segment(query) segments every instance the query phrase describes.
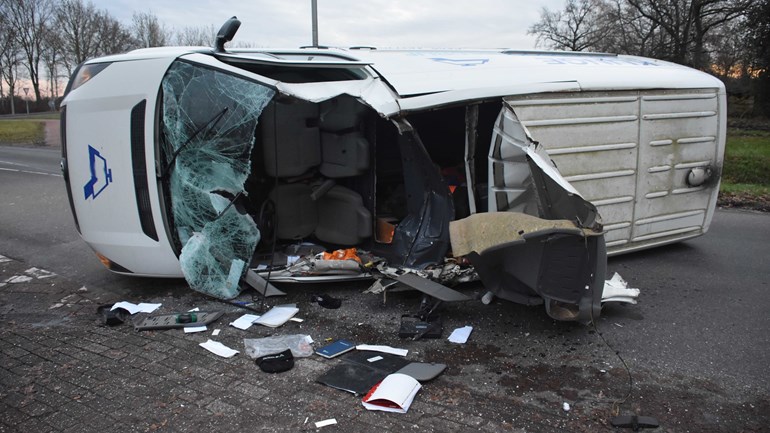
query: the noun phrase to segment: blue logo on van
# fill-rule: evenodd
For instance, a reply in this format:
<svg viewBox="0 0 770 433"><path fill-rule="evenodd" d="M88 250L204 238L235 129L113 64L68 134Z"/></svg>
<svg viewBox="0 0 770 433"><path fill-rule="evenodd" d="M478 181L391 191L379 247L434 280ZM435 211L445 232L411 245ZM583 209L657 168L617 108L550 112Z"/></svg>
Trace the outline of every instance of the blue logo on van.
<svg viewBox="0 0 770 433"><path fill-rule="evenodd" d="M488 58L466 59L437 58L431 58L431 60L442 63L444 63L458 66L469 67L482 65L490 61Z"/></svg>
<svg viewBox="0 0 770 433"><path fill-rule="evenodd" d="M90 173L91 177L84 187L84 192L86 201L90 197L95 199L112 181L112 170L108 168L106 159L100 155L99 151L89 145L89 159Z"/></svg>

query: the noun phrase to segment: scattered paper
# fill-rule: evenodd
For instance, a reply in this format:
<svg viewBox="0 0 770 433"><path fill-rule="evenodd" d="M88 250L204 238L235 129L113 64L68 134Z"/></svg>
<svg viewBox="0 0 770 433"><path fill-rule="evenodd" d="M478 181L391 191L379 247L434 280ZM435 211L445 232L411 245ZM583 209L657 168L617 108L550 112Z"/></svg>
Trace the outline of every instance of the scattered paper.
<svg viewBox="0 0 770 433"><path fill-rule="evenodd" d="M455 329L452 333L448 338L449 342L457 343L461 344L466 343L474 327L468 326L464 327Z"/></svg>
<svg viewBox="0 0 770 433"><path fill-rule="evenodd" d="M204 343L198 344L205 349L217 355L222 357L229 358L239 353L239 351L230 348L226 346L219 342L214 341L210 339Z"/></svg>
<svg viewBox="0 0 770 433"><path fill-rule="evenodd" d="M382 356L374 356L376 357L368 358L367 361L371 363L372 362L376 362L381 360L384 359Z"/></svg>
<svg viewBox="0 0 770 433"><path fill-rule="evenodd" d="M337 423L336 419L332 418L333 419L329 419L321 421L315 422L316 429L317 428L325 427L325 426L337 424Z"/></svg>
<svg viewBox="0 0 770 433"><path fill-rule="evenodd" d="M214 331L213 329L212 336L217 336L219 335L221 330L219 329L215 329Z"/></svg>
<svg viewBox="0 0 770 433"><path fill-rule="evenodd" d="M207 328L204 324L203 326L192 326L184 327L184 332L187 333L192 333L203 332L207 330Z"/></svg>
<svg viewBox="0 0 770 433"><path fill-rule="evenodd" d="M187 311L189 312L196 312L200 311L199 307L196 307L190 310Z"/></svg>
<svg viewBox="0 0 770 433"><path fill-rule="evenodd" d="M277 327L282 325L294 316L299 310L297 307L278 306L271 309L256 319L253 323L259 324L270 327Z"/></svg>
<svg viewBox="0 0 770 433"><path fill-rule="evenodd" d="M356 350L363 350L376 351L380 352L387 353L399 356L405 356L409 353L407 349L394 348L389 346L381 345L369 345L365 344L356 346Z"/></svg>
<svg viewBox="0 0 770 433"><path fill-rule="evenodd" d="M135 304L124 301L115 303L110 310L114 310L120 308L127 310L131 315L139 313L151 313L157 309L163 304L159 303L145 303Z"/></svg>
<svg viewBox="0 0 770 433"><path fill-rule="evenodd" d="M56 274L49 271L33 267L31 268L26 270L25 273L39 279L51 278L56 276Z"/></svg>
<svg viewBox="0 0 770 433"><path fill-rule="evenodd" d="M232 326L242 330L245 330L251 327L255 320L257 320L260 316L255 315L251 314L245 314L236 320L229 324Z"/></svg>
<svg viewBox="0 0 770 433"><path fill-rule="evenodd" d="M304 319L293 317L289 320L291 321L299 323L301 323L305 320Z"/></svg>
<svg viewBox="0 0 770 433"><path fill-rule="evenodd" d="M362 400L362 404L366 409L400 413L406 413L413 401L417 393L421 388L421 384L415 379L407 375L398 373L394 373L387 376L370 390Z"/></svg>
<svg viewBox="0 0 770 433"><path fill-rule="evenodd" d="M570 410L570 406L569 403L565 402L563 404L563 409L564 411L568 411Z"/></svg>

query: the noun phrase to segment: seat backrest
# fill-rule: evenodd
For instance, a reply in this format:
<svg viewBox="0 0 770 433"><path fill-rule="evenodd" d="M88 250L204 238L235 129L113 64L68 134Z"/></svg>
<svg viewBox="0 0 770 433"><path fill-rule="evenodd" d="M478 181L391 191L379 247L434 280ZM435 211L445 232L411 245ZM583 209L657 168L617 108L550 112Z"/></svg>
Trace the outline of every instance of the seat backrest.
<svg viewBox="0 0 770 433"><path fill-rule="evenodd" d="M277 185L269 194L270 199L274 202L276 211L275 220L276 237L280 239L301 239L309 236L315 231L318 221L317 203L311 199L311 195L313 191L309 185L298 183Z"/></svg>
<svg viewBox="0 0 770 433"><path fill-rule="evenodd" d="M318 223L315 230L315 235L319 240L338 245L354 246L361 243L372 236L372 215L364 205L361 195L347 188L338 185L333 187L317 200L318 210Z"/></svg>
<svg viewBox="0 0 770 433"><path fill-rule="evenodd" d="M370 147L369 143L359 131L341 134L323 132L321 135L322 161L319 170L325 176L331 178L335 178L356 176L364 174L369 168L370 156Z"/></svg>
<svg viewBox="0 0 770 433"><path fill-rule="evenodd" d="M270 176L284 178L302 175L312 168L318 166L321 162L320 132L318 126L318 105L306 102L297 102L292 104L280 103L270 103L262 113L259 120L262 132L262 142L265 172Z"/></svg>

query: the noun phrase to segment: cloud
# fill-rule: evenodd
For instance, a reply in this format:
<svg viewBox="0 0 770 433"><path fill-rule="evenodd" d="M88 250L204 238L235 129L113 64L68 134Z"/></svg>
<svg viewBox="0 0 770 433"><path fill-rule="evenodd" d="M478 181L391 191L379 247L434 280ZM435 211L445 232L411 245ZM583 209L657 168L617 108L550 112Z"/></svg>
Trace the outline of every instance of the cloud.
<svg viewBox="0 0 770 433"><path fill-rule="evenodd" d="M538 19L541 6L560 10L564 0L542 0L534 2L487 0L423 0L417 1L395 0L318 0L319 41L322 45L339 46L368 45L380 47L421 48L534 48L534 38L526 34L526 29ZM243 22L235 40L265 47L295 47L311 44L311 0L223 0L219 1L155 0L147 6L141 6L131 0L94 0L95 7L105 9L122 22L129 25L134 11L152 12L168 27L178 29L188 26L217 28L234 14Z"/></svg>

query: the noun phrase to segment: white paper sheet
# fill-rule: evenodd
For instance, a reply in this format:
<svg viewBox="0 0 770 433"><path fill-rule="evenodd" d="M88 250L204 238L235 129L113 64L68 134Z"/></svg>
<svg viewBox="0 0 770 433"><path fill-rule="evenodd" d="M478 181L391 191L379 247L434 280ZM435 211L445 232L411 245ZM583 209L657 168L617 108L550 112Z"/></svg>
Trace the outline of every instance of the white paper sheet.
<svg viewBox="0 0 770 433"><path fill-rule="evenodd" d="M161 306L163 304L157 303L146 303L134 304L126 301L122 301L114 304L111 308L111 310L118 308L122 308L128 311L132 315L140 312L147 313L151 313Z"/></svg>
<svg viewBox="0 0 770 433"><path fill-rule="evenodd" d="M315 422L316 429L317 428L325 427L325 426L337 424L337 423L336 419L332 418L333 419L329 419L321 421Z"/></svg>
<svg viewBox="0 0 770 433"><path fill-rule="evenodd" d="M222 357L229 358L239 353L239 351L230 348L226 346L219 342L214 341L210 339L204 343L198 344L205 349L217 355Z"/></svg>
<svg viewBox="0 0 770 433"><path fill-rule="evenodd" d="M365 344L356 346L356 350L363 350L376 351L380 352L387 353L399 356L405 356L409 353L407 349L394 348L389 346L381 345L370 345Z"/></svg>
<svg viewBox="0 0 770 433"><path fill-rule="evenodd" d="M236 320L229 324L232 326L242 330L245 330L251 327L255 320L259 319L260 316L255 315L251 314L245 314Z"/></svg>
<svg viewBox="0 0 770 433"><path fill-rule="evenodd" d="M207 328L204 324L203 326L199 326L191 327L193 326L185 327L183 328L185 333L192 333L203 332L207 330Z"/></svg>
<svg viewBox="0 0 770 433"><path fill-rule="evenodd" d="M452 333L448 338L449 342L457 343L461 344L466 343L474 327L468 326L464 327L455 329Z"/></svg>
<svg viewBox="0 0 770 433"><path fill-rule="evenodd" d="M294 316L300 309L293 307L278 306L271 309L255 320L254 323L270 327L277 327L282 325Z"/></svg>
<svg viewBox="0 0 770 433"><path fill-rule="evenodd" d="M421 384L415 379L410 376L398 373L394 373L389 375L364 397L362 403L366 409L400 413L406 413L411 405L417 393L421 388ZM396 408L381 404L377 404L378 400L382 403L382 401L394 403L400 407Z"/></svg>

